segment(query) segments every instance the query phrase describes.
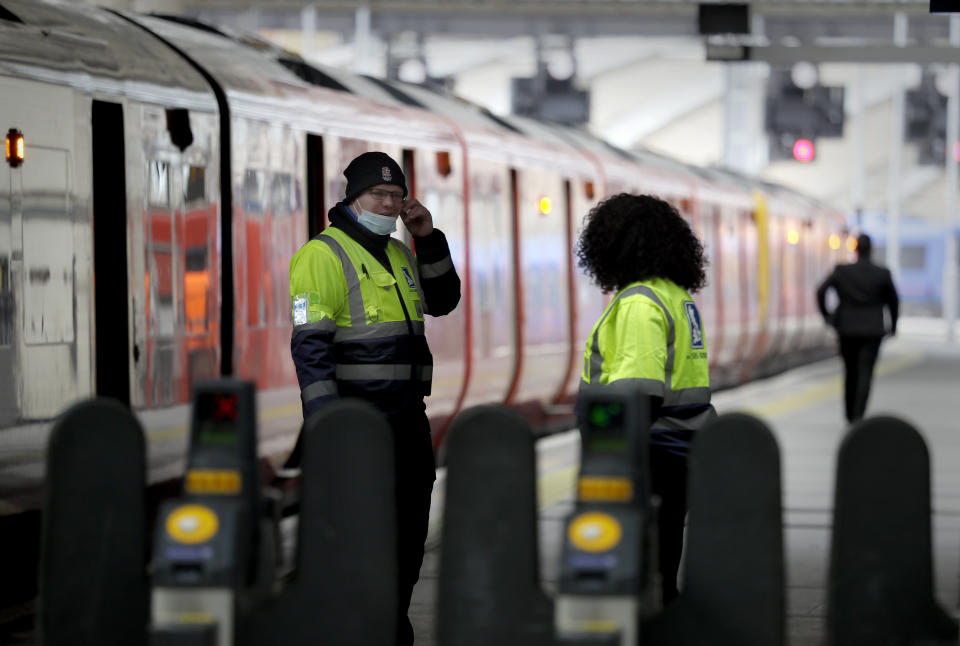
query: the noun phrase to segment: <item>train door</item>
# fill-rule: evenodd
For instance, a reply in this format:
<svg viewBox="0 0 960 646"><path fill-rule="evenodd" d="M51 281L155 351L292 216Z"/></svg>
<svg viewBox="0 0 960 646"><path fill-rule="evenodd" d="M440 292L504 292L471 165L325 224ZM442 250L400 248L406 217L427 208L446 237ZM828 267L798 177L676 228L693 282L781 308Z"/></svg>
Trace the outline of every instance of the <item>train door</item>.
<svg viewBox="0 0 960 646"><path fill-rule="evenodd" d="M307 240L311 239L320 233L326 226L325 189L326 185L325 174L323 137L308 133L306 143L306 164L307 179L306 183L307 205L306 211L307 217Z"/></svg>
<svg viewBox="0 0 960 646"><path fill-rule="evenodd" d="M83 138L74 128L87 103L75 103L73 89L0 77L0 115L4 136L11 127L22 133L25 144L23 163L14 169L4 161L4 173L0 177L6 197L0 197L0 258L3 280L0 290L5 304L0 314L0 382L5 384L0 391L0 421L5 423L54 417L76 398L90 393L91 381L88 297L90 286L86 231L88 195L82 193L85 183L74 162L73 142ZM17 97L14 102L5 102L4 97Z"/></svg>
<svg viewBox="0 0 960 646"><path fill-rule="evenodd" d="M103 101L93 101L92 112L94 280L95 286L95 355L96 395L103 397L111 397L125 404L130 405L130 392L129 313L127 305L128 283L127 278L126 199L124 139L124 118L122 105ZM134 349L133 359L138 360L138 349Z"/></svg>
<svg viewBox="0 0 960 646"><path fill-rule="evenodd" d="M3 162L0 166L0 427L10 424L16 419L18 409L14 367L15 355L12 345L14 337L14 291L11 270L13 265L12 230L12 194L11 185L13 169Z"/></svg>

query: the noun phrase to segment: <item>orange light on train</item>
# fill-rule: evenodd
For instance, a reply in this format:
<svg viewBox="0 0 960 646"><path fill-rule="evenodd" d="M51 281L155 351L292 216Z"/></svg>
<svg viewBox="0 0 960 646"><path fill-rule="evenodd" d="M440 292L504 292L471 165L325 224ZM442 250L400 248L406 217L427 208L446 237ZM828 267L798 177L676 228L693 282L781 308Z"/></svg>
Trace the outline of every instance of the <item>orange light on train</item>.
<svg viewBox="0 0 960 646"><path fill-rule="evenodd" d="M25 154L25 150L23 134L18 130L14 128L10 128L5 139L5 156L6 160L10 166L16 168L24 161Z"/></svg>
<svg viewBox="0 0 960 646"><path fill-rule="evenodd" d="M852 252L856 250L857 246L857 241L855 237L850 236L847 238L846 245L848 251Z"/></svg>
<svg viewBox="0 0 960 646"><path fill-rule="evenodd" d="M787 240L789 244L794 245L798 244L800 239L800 235L798 229L790 229L787 234Z"/></svg>
<svg viewBox="0 0 960 646"><path fill-rule="evenodd" d="M552 202L550 198L546 196L542 196L539 201L539 212L543 215L548 215L552 210Z"/></svg>
<svg viewBox="0 0 960 646"><path fill-rule="evenodd" d="M841 246L841 241L840 237L836 234L831 234L828 239L828 246L833 250L839 250Z"/></svg>

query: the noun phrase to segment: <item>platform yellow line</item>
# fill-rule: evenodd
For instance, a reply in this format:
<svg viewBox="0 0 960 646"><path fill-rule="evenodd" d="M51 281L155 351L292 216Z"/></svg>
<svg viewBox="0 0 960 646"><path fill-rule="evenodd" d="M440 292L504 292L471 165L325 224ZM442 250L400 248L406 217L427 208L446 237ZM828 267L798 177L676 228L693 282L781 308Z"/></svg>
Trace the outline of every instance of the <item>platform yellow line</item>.
<svg viewBox="0 0 960 646"><path fill-rule="evenodd" d="M572 499L579 465L574 465L551 472L539 478L537 483L538 509L542 511L560 501Z"/></svg>
<svg viewBox="0 0 960 646"><path fill-rule="evenodd" d="M843 377L839 376L819 385L810 388L798 394L781 398L769 404L745 407L745 411L761 417L774 417L797 411L828 398L838 397L842 393L843 385ZM879 362L875 372L876 376L884 376L916 365L922 362L923 356L918 354L899 357Z"/></svg>
<svg viewBox="0 0 960 646"><path fill-rule="evenodd" d="M296 415L301 412L301 404L297 403L276 406L263 410L258 413L258 422L264 422L279 418ZM147 435L151 441L166 441L174 439L178 439L186 436L188 429L188 425L178 425L178 426L162 429L147 431Z"/></svg>

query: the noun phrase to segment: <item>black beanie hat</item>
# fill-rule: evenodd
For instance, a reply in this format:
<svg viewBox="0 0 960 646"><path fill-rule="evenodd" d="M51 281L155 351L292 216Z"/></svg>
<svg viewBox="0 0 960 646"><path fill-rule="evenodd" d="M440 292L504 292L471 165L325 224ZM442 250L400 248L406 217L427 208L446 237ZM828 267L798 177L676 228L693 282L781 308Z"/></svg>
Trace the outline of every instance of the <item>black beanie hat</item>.
<svg viewBox="0 0 960 646"><path fill-rule="evenodd" d="M402 187L404 198L408 195L404 175L399 165L389 156L382 152L377 151L363 153L351 161L343 173L347 180L344 202L348 203L366 189L381 184L390 184Z"/></svg>

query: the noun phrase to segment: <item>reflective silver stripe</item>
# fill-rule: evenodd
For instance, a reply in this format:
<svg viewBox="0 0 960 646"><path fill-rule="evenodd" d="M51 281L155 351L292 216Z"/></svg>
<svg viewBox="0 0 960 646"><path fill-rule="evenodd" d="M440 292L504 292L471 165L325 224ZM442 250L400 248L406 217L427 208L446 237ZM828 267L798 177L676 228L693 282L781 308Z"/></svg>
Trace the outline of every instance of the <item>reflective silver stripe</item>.
<svg viewBox="0 0 960 646"><path fill-rule="evenodd" d="M332 380L323 380L312 383L301 390L301 401L305 404L314 399L322 396L338 394L336 383Z"/></svg>
<svg viewBox="0 0 960 646"><path fill-rule="evenodd" d="M366 317L362 295L359 284L359 277L351 260L339 242L330 236L321 234L318 238L328 245L331 249L340 259L348 289L348 300L351 316L351 325L356 328L360 328L366 325Z"/></svg>
<svg viewBox="0 0 960 646"><path fill-rule="evenodd" d="M664 405L672 406L703 403L704 404L711 402L711 388L707 387L693 387L668 392L664 400Z"/></svg>
<svg viewBox="0 0 960 646"><path fill-rule="evenodd" d="M396 321L394 322L374 323L361 327L337 328L334 340L337 342L359 340L366 340L409 335L409 330L406 321ZM424 335L424 321L411 320L415 335Z"/></svg>
<svg viewBox="0 0 960 646"><path fill-rule="evenodd" d="M650 287L643 285L636 286L637 291L646 296L660 307L668 322L667 351L665 366L664 384L666 389L665 404L672 394L672 374L674 365L675 351L675 324L672 316L664 304Z"/></svg>
<svg viewBox="0 0 960 646"><path fill-rule="evenodd" d="M617 296L608 306L597 325L592 339L591 352L589 362L589 373L590 379L589 383L594 384L600 383L603 359L599 347L599 332L605 320L621 299L635 294L642 293L639 285L628 289Z"/></svg>
<svg viewBox="0 0 960 646"><path fill-rule="evenodd" d="M326 332L337 331L336 322L330 319L325 318L318 321L294 326L292 334L295 338L299 333L307 331L313 331Z"/></svg>
<svg viewBox="0 0 960 646"><path fill-rule="evenodd" d="M412 366L408 364L341 364L336 367L336 379L345 380L411 380Z"/></svg>
<svg viewBox="0 0 960 646"><path fill-rule="evenodd" d="M426 302L421 286L421 278L417 263L410 248L398 240L391 238L390 242L394 247L399 249L405 255L408 262L413 271L417 291L424 313L428 313Z"/></svg>
<svg viewBox="0 0 960 646"><path fill-rule="evenodd" d="M422 264L420 266L420 273L425 278L434 278L442 275L449 271L453 268L452 258L448 256L443 259L434 263Z"/></svg>
<svg viewBox="0 0 960 646"><path fill-rule="evenodd" d="M715 409L710 407L694 417L682 419L665 415L656 420L655 425L658 430L700 430L717 416Z"/></svg>
<svg viewBox="0 0 960 646"><path fill-rule="evenodd" d="M627 384L636 387L644 394L663 398L665 393L665 384L659 380L646 378L626 378L607 383L608 385L619 384Z"/></svg>
<svg viewBox="0 0 960 646"><path fill-rule="evenodd" d="M432 366L419 366L417 370L418 374L418 379L421 381L432 381Z"/></svg>

